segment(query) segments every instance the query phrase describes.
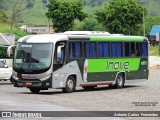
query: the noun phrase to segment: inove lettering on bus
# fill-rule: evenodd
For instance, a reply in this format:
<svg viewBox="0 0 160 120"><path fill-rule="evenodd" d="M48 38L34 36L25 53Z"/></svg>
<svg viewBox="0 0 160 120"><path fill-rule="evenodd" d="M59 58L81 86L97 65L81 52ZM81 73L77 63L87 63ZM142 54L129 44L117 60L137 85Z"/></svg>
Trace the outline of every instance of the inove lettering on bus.
<svg viewBox="0 0 160 120"><path fill-rule="evenodd" d="M119 69L124 70L122 69L127 70L128 70L129 66L129 62L111 62L107 61L107 64L106 69L109 70L117 70Z"/></svg>

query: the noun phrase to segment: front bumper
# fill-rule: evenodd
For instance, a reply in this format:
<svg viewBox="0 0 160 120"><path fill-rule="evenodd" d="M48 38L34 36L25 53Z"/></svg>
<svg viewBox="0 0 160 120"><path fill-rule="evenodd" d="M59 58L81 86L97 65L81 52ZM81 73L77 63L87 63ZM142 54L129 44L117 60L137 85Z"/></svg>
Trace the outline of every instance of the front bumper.
<svg viewBox="0 0 160 120"><path fill-rule="evenodd" d="M34 88L38 88L43 89L52 88L52 77L48 78L47 80L41 81L38 79L23 79L15 80L13 77L12 79L14 87L21 87Z"/></svg>

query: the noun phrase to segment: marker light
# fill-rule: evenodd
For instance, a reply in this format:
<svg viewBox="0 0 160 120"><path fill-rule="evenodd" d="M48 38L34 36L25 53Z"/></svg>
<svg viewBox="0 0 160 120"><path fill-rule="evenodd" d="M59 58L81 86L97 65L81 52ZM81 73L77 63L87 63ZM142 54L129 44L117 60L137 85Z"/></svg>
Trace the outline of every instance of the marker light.
<svg viewBox="0 0 160 120"><path fill-rule="evenodd" d="M49 74L44 77L39 79L42 81L49 79L51 76L51 74Z"/></svg>
<svg viewBox="0 0 160 120"><path fill-rule="evenodd" d="M13 75L12 77L16 80L20 80L19 79L18 77Z"/></svg>

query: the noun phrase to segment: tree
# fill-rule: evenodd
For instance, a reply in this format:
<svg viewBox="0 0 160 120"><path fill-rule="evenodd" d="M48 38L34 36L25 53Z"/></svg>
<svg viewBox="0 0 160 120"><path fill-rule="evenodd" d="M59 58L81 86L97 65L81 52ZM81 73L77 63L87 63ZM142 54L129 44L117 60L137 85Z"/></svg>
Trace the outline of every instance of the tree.
<svg viewBox="0 0 160 120"><path fill-rule="evenodd" d="M106 29L93 17L88 17L82 22L76 22L76 23L73 28L72 30L73 30L80 31L78 30L82 31L84 30L85 31L105 31Z"/></svg>
<svg viewBox="0 0 160 120"><path fill-rule="evenodd" d="M21 4L21 2L17 1L16 0L14 4L13 4L11 16L10 18L11 22L11 30L13 26L17 19L18 18L22 15L23 10L25 10L25 6L24 8Z"/></svg>
<svg viewBox="0 0 160 120"><path fill-rule="evenodd" d="M86 13L82 12L83 7L82 6L82 2L81 0L77 2L71 2L54 0L50 0L49 4L47 5L48 9L48 12L46 14L49 20L50 19L51 19L53 24L53 28L54 28L56 32L61 32L66 31L71 29L74 24L74 22L76 19L81 21L85 19L87 15Z"/></svg>
<svg viewBox="0 0 160 120"><path fill-rule="evenodd" d="M7 22L8 17L7 16L5 11L1 9L0 10L0 22L3 23Z"/></svg>
<svg viewBox="0 0 160 120"><path fill-rule="evenodd" d="M108 5L101 9L97 11L96 10L95 16L96 14L96 18L99 22L103 23L104 27L105 25L109 31L109 32L113 33L128 34L137 34L138 31L140 27L143 22L143 9L142 5L139 4L135 1L137 0L112 0ZM146 8L145 10L145 15L146 13Z"/></svg>

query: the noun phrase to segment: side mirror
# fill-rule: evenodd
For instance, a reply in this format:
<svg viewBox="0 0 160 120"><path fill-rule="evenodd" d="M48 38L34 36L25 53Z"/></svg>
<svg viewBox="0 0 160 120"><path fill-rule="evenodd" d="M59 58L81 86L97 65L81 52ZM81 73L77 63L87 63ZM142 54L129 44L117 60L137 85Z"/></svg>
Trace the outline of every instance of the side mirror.
<svg viewBox="0 0 160 120"><path fill-rule="evenodd" d="M65 45L60 45L62 46L58 46L57 51L57 62L60 63L61 61L62 49L64 46Z"/></svg>
<svg viewBox="0 0 160 120"><path fill-rule="evenodd" d="M57 49L57 59L61 58L61 47L60 45Z"/></svg>
<svg viewBox="0 0 160 120"><path fill-rule="evenodd" d="M15 45L12 45L7 48L7 53L8 57L12 57L10 56L13 55L13 52L15 48Z"/></svg>

